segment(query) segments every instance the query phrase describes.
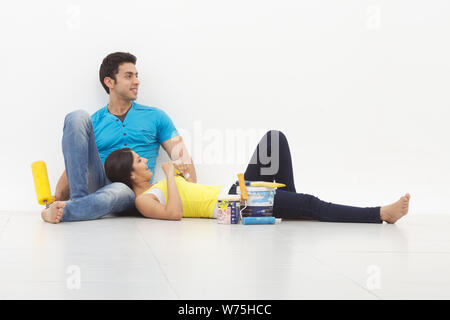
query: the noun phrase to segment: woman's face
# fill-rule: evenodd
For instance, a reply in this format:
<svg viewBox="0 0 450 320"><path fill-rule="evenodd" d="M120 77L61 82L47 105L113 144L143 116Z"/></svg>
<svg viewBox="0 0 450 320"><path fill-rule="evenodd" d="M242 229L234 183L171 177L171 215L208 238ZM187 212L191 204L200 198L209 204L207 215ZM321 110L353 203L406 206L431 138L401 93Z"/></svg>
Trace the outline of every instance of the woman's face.
<svg viewBox="0 0 450 320"><path fill-rule="evenodd" d="M148 159L141 157L136 153L132 150L133 160L133 165L131 175L133 183L134 182L146 181L150 181L152 179L153 173L148 169L147 165Z"/></svg>

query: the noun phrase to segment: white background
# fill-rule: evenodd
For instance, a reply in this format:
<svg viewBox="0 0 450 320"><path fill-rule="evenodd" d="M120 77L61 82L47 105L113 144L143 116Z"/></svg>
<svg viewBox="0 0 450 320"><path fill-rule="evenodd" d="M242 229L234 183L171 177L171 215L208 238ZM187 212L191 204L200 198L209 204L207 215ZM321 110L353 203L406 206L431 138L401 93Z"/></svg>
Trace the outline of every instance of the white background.
<svg viewBox="0 0 450 320"><path fill-rule="evenodd" d="M357 206L373 206L391 203L407 192L412 194L410 214L450 214L447 204L450 193L449 183L450 49L450 4L449 0L415 1L314 0L228 1L195 0L188 1L9 1L0 3L1 63L1 109L0 210L38 210L30 166L33 161L44 160L47 164L52 192L64 167L61 147L62 127L65 114L76 109L85 109L91 114L108 103L108 96L100 85L98 72L102 59L111 52L126 51L136 55L141 84L137 103L159 107L168 113L185 138L197 165L198 181L207 184L222 184L235 179L236 173L243 172L260 134L272 128L285 132L290 144L298 192L313 194L326 201ZM241 145L226 137L243 132ZM159 163L165 159L161 148ZM228 161L218 161L227 155Z"/></svg>

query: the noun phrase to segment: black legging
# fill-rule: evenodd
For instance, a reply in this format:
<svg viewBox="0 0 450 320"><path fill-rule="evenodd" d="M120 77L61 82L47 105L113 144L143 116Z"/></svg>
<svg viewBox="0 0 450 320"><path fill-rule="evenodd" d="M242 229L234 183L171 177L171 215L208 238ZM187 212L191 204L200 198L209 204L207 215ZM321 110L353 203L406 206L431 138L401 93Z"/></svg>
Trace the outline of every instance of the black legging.
<svg viewBox="0 0 450 320"><path fill-rule="evenodd" d="M281 189L276 189L274 200L273 215L278 218L291 219L296 219L303 218L329 222L350 222L373 223L381 223L380 214L380 207L368 207L364 208L335 204L329 202L325 202L312 195L299 193L296 192L293 175L292 161L289 146L285 135L279 131L272 130L266 133L259 143L250 161L244 174L245 180L252 181L256 181L279 182L287 185ZM230 189L229 194L236 194L237 182Z"/></svg>

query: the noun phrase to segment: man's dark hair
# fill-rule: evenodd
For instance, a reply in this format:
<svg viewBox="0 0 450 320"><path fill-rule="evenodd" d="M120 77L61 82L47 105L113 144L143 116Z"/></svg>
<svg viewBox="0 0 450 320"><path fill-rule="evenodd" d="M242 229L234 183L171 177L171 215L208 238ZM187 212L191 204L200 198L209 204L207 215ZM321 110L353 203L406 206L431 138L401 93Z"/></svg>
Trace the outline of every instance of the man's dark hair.
<svg viewBox="0 0 450 320"><path fill-rule="evenodd" d="M110 54L104 58L99 71L100 82L109 95L109 89L104 82L104 77L109 77L117 81L115 77L119 70L119 66L124 63L129 62L135 64L137 59L135 56L129 53L121 52L116 52Z"/></svg>
<svg viewBox="0 0 450 320"><path fill-rule="evenodd" d="M105 170L106 175L111 182L121 182L125 184L132 189L131 175L133 163L133 159L132 150L129 148L123 148L114 151L110 153L106 159L104 164Z"/></svg>

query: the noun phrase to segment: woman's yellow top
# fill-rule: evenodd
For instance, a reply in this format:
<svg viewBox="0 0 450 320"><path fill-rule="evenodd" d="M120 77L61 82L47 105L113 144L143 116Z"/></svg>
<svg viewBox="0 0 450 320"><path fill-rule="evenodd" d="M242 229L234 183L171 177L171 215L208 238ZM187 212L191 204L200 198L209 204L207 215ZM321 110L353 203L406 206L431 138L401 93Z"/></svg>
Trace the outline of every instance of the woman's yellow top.
<svg viewBox="0 0 450 320"><path fill-rule="evenodd" d="M214 208L217 203L217 199L223 186L215 185L217 186L212 186L189 182L182 177L178 175L174 177L182 203L183 211L183 217L190 217L213 218L213 214ZM144 194L155 188L160 189L163 193L167 202L168 197L167 186L167 179L163 179L144 192Z"/></svg>

